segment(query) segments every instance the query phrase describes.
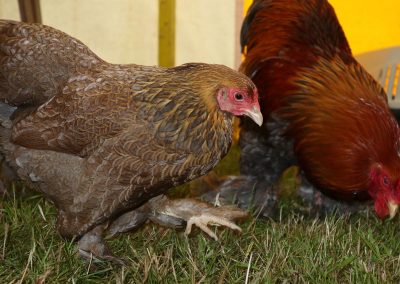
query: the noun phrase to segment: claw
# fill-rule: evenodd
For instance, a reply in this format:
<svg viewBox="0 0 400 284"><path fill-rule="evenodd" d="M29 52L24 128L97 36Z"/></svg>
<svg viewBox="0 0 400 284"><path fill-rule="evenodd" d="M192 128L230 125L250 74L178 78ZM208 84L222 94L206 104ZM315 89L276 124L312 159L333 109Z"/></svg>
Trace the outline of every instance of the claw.
<svg viewBox="0 0 400 284"><path fill-rule="evenodd" d="M227 219L207 214L203 214L199 216L194 216L190 218L187 222L186 230L185 231L185 235L188 236L191 232L192 226L195 225L198 227L212 238L218 242L218 238L214 232L212 232L208 226L208 224L217 226L221 225L237 231L242 232L241 228L234 223L230 221Z"/></svg>
<svg viewBox="0 0 400 284"><path fill-rule="evenodd" d="M205 202L190 198L182 199L169 199L164 196L156 199L152 199L149 203L154 216L150 219L154 222L170 227L174 227L166 221L172 220L176 223L177 220L183 220L187 222L185 233L185 235L189 235L194 224L216 241L219 238L211 230L208 225L224 226L231 229L241 232L241 228L232 221L243 219L248 216L247 212L234 206L227 206L215 207L212 205ZM162 222L156 221L161 220Z"/></svg>

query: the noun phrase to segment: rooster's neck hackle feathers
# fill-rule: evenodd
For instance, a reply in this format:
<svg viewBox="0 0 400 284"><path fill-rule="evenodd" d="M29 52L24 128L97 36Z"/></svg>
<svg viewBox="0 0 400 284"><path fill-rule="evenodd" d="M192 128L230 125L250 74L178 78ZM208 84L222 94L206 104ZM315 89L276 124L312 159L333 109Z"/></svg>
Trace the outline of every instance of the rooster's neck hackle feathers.
<svg viewBox="0 0 400 284"><path fill-rule="evenodd" d="M279 111L290 123L286 134L294 138L294 150L298 154L299 160L306 172L313 172L309 179L322 188L339 189L354 191L368 187L368 176L374 164L388 165L391 169L400 171L400 160L398 156L400 145L398 124L391 114L387 104L386 96L380 85L357 63L346 65L339 56L330 60L321 59L311 68L300 69L292 84L296 86L296 91L288 97L286 105Z"/></svg>
<svg viewBox="0 0 400 284"><path fill-rule="evenodd" d="M294 88L287 83L285 79L295 75L299 66L306 67L311 66L322 57L328 59L339 55L345 63L353 62L351 51L342 29L332 8L327 1L313 0L283 0L279 1L267 0L256 0L251 7L244 21L241 32L241 41L242 49L246 51L245 59L240 68L242 72L251 77L259 90L263 112L266 119L269 114L282 105L281 99L286 92Z"/></svg>

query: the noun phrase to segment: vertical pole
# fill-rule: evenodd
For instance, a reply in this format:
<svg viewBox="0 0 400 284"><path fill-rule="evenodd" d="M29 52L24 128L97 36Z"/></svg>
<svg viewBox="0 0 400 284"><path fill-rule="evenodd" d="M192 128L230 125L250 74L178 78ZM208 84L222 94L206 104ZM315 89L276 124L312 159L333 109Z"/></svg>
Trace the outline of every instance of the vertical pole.
<svg viewBox="0 0 400 284"><path fill-rule="evenodd" d="M175 16L176 0L159 0L159 24L158 57L158 62L160 66L171 67L175 65Z"/></svg>
<svg viewBox="0 0 400 284"><path fill-rule="evenodd" d="M25 22L34 23L40 23L42 22L41 15L40 4L40 0L18 0L21 21Z"/></svg>
<svg viewBox="0 0 400 284"><path fill-rule="evenodd" d="M240 47L240 33L244 15L244 8L245 8L244 4L244 0L236 0L235 7L235 40L234 44L235 48L235 54L234 65L235 69L238 69L242 61L242 57Z"/></svg>

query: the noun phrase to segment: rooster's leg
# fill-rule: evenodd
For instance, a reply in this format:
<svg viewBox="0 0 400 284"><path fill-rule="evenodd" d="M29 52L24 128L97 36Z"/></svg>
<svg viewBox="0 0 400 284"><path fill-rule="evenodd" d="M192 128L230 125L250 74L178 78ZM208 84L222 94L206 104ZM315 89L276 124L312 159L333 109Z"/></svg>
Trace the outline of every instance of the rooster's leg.
<svg viewBox="0 0 400 284"><path fill-rule="evenodd" d="M277 212L276 207L278 194L276 185L282 173L289 167L297 163L294 156L292 142L287 140L282 134L285 128L285 123L272 115L262 127L266 128L266 131L260 131L254 124L244 120L241 129L239 144L241 148L240 167L241 176L233 177L229 178L215 190L205 194L202 198L210 202L218 200L223 204L230 204L235 203L241 208L251 210L256 216L267 217L274 217Z"/></svg>
<svg viewBox="0 0 400 284"><path fill-rule="evenodd" d="M187 223L185 234L189 234L193 225L196 225L211 237L216 240L218 239L214 232L211 231L208 225L224 226L240 232L242 230L233 221L247 217L247 213L239 208L232 206L226 206L216 207L210 204L194 199L189 198L183 199L169 199L164 196L160 196L149 201L149 204L153 213L153 217L150 217L151 220L157 223L170 227L176 228L182 226L185 220Z"/></svg>
<svg viewBox="0 0 400 284"><path fill-rule="evenodd" d="M277 191L270 183L260 180L253 176L230 176L215 190L210 191L203 195L202 194L202 199L208 202L219 205L224 205L235 204L242 209L252 211L255 216L266 217L272 217L276 214L277 195Z"/></svg>
<svg viewBox="0 0 400 284"><path fill-rule="evenodd" d="M104 225L99 225L81 237L81 238L78 242L78 247L80 256L91 263L94 262L98 262L103 260L110 261L118 265L125 265L125 261L113 255L105 242L103 238Z"/></svg>

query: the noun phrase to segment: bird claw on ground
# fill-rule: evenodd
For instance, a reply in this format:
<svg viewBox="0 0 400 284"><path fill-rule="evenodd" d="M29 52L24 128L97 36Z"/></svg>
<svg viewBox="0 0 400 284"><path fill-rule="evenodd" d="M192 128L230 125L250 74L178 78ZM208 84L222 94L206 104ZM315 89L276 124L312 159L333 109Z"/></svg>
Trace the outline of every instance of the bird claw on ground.
<svg viewBox="0 0 400 284"><path fill-rule="evenodd" d="M211 230L208 225L224 226L233 230L241 232L241 228L232 221L247 218L248 213L241 209L235 206L226 206L216 207L206 202L191 198L177 199L169 199L163 195L152 199L148 202L154 215L150 219L154 222L169 227L177 228L177 225L183 226L183 221L186 221L186 226L185 235L189 235L194 224L198 227L212 238L218 240L217 236Z"/></svg>

